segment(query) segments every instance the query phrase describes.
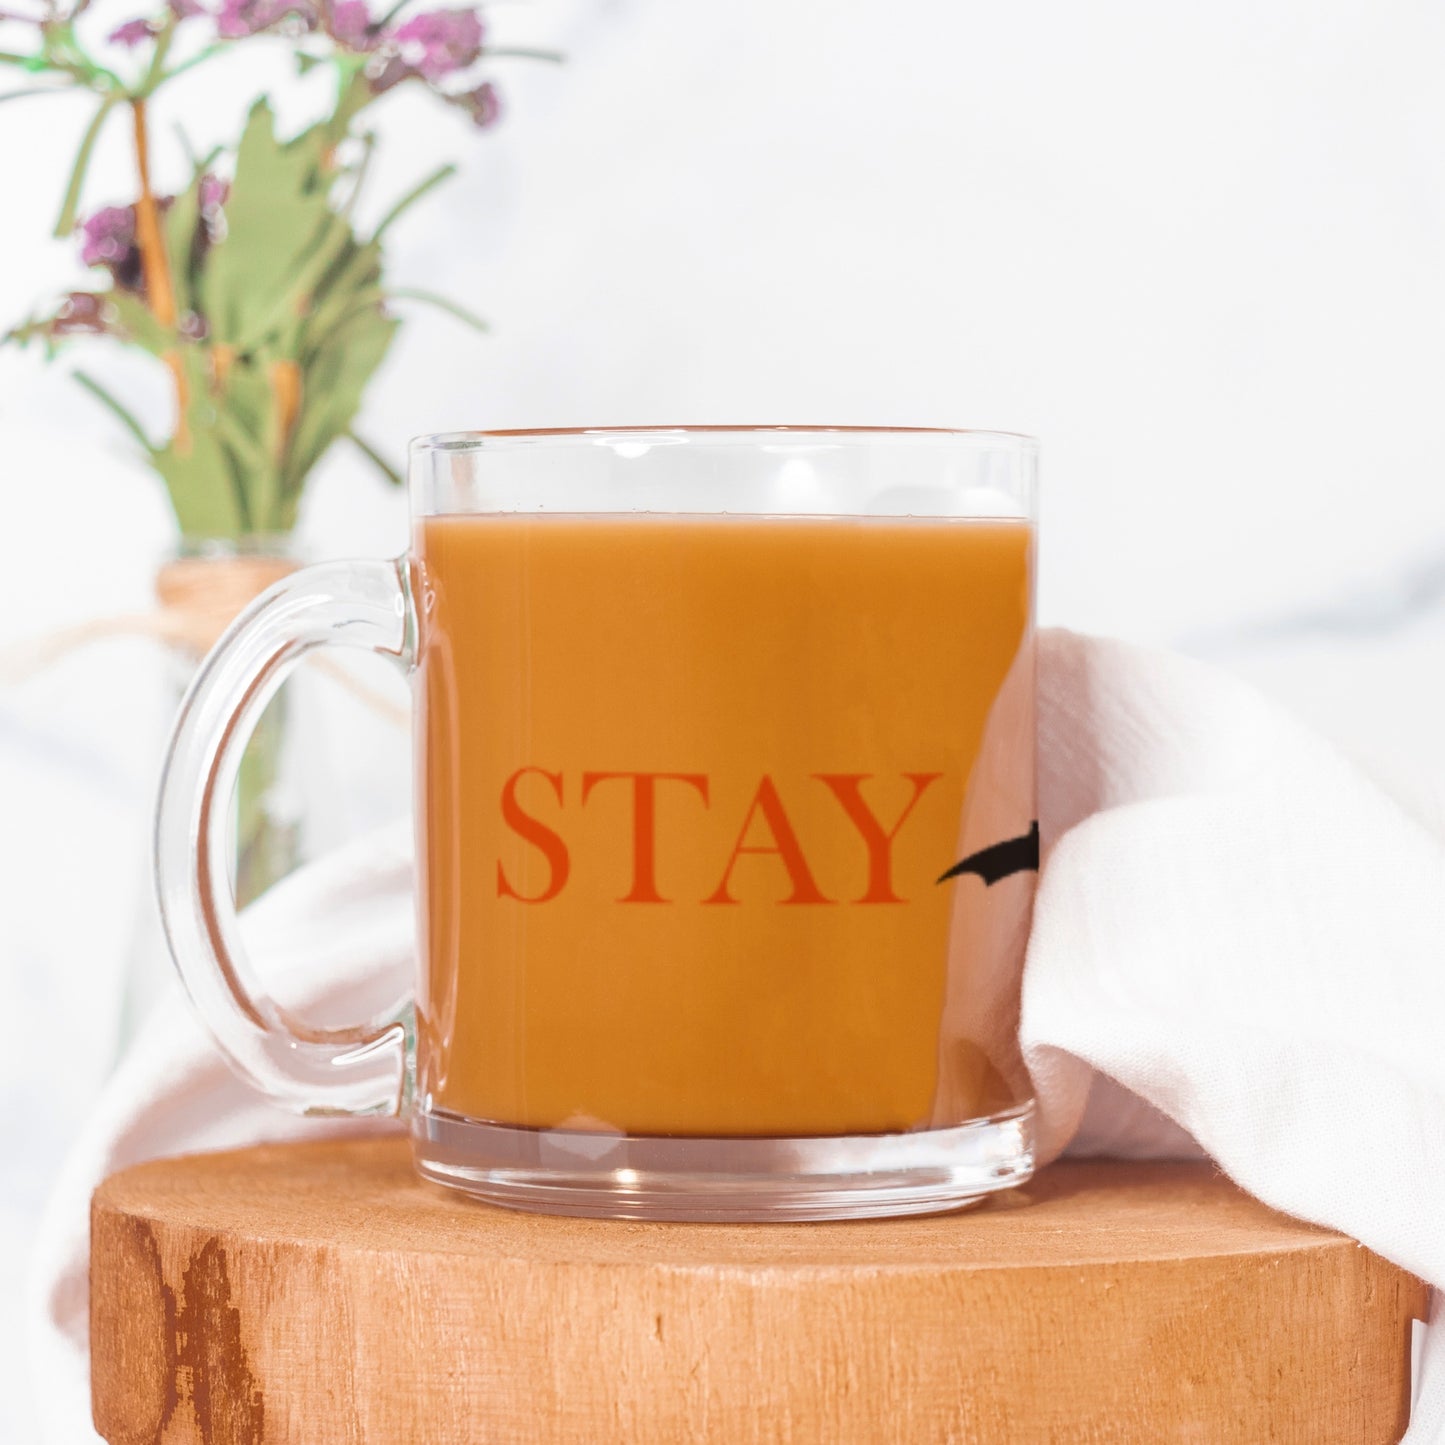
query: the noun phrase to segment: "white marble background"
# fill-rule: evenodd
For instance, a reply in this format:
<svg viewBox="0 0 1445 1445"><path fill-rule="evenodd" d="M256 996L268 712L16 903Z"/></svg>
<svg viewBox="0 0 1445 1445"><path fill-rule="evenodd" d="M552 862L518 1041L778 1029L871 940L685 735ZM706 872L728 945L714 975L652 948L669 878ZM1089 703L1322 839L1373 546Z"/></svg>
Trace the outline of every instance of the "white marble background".
<svg viewBox="0 0 1445 1445"><path fill-rule="evenodd" d="M1289 701L1429 817L1444 817L1445 645L1445 10L1426 0L1224 0L1205 6L1138 0L901 0L892 6L852 0L497 0L497 36L562 46L565 68L497 67L509 104L504 127L480 139L405 96L388 112L376 204L442 157L461 160L463 177L395 233L398 278L448 292L492 319L494 335L481 340L442 317L420 313L369 399L369 433L397 445L414 432L473 426L679 421L820 421L980 425L1034 431L1046 444L1042 619L1216 656ZM146 643L113 641L0 693L0 978L6 1021L0 1068L0 1440L31 1441L15 1315L29 1235L57 1163L113 1060L124 961L146 929L145 829L166 707L165 668ZM142 607L169 536L161 498L105 415L36 356L0 350L0 648L61 624ZM86 112L66 99L0 106L0 322L22 315L46 288L80 279L66 249L45 239ZM320 699L332 775L329 831L344 834L405 808L404 744L342 697ZM404 506L346 456L327 466L303 523L315 556L398 551L405 539ZM177 101L206 133L229 134L264 59L224 86L199 81ZM120 133L101 148L89 193L93 205L132 196ZM144 408L163 405L146 378L113 360L100 370Z"/></svg>

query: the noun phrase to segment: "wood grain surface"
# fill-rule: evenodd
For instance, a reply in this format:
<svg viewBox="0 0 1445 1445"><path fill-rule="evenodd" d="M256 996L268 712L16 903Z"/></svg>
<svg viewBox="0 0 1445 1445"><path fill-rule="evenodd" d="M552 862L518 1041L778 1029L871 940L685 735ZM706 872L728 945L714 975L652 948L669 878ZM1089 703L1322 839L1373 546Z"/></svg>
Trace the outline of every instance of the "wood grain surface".
<svg viewBox="0 0 1445 1445"><path fill-rule="evenodd" d="M416 1179L404 1141L354 1138L152 1162L110 1177L94 1196L91 1292L94 1421L109 1445L652 1445L887 1442L910 1445L1200 1441L1373 1445L1397 1441L1408 1417L1409 1321L1424 1314L1424 1286L1347 1238L1270 1213L1204 1165L1056 1164L1017 1192L963 1214L897 1221L759 1226L610 1222L542 1217L489 1208Z"/></svg>

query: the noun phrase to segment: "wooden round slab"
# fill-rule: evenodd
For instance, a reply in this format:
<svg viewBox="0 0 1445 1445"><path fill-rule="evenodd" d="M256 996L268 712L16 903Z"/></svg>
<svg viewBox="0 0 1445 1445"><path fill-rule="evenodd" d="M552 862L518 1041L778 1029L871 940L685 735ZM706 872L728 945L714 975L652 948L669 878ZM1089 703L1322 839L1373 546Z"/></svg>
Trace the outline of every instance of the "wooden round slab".
<svg viewBox="0 0 1445 1445"><path fill-rule="evenodd" d="M914 1220L759 1226L609 1222L542 1217L489 1208L416 1179L405 1142L391 1139L279 1146L149 1163L109 1178L94 1197L92 1282L93 1418L109 1445L640 1445L890 1442L1211 1442L1395 1442L1407 1423L1410 1318L1424 1315L1424 1286L1347 1238L1272 1214L1204 1165L1062 1164L973 1212Z"/></svg>

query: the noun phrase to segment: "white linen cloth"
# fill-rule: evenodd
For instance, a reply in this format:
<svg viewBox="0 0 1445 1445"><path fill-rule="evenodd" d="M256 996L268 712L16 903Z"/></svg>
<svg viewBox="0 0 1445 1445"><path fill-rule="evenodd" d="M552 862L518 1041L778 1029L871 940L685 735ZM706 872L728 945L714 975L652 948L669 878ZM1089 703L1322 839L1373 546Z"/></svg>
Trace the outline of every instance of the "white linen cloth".
<svg viewBox="0 0 1445 1445"><path fill-rule="evenodd" d="M1044 859L1022 987L1022 1045L1038 1098L1041 1159L1064 1152L1177 1158L1206 1152L1243 1187L1276 1209L1341 1230L1431 1282L1438 1321L1445 1253L1445 845L1293 718L1229 676L1177 656L1051 630L1039 636L1040 797ZM46 1217L29 1300L33 1364L47 1445L91 1445L86 1345L87 1210L90 1192L107 1172L152 1156L346 1128L397 1128L384 1120L341 1126L294 1119L271 1108L231 1075L175 992L136 1041L70 1159ZM331 1010L389 996L412 962L409 835L400 828L358 843L287 881L254 906L248 923L257 955L278 953L307 998ZM1408 1445L1445 1445L1445 1320L1428 1331Z"/></svg>

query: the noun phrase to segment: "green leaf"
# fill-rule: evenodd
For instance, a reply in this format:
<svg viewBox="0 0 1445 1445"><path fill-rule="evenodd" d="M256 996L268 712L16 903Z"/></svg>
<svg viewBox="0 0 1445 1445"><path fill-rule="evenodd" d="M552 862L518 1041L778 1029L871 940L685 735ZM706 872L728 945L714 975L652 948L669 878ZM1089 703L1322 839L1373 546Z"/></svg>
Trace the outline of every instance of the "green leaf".
<svg viewBox="0 0 1445 1445"><path fill-rule="evenodd" d="M318 281L297 340L296 353L301 356L313 353L325 344L335 328L361 309L381 310L384 300L381 289L382 255L380 246L373 242L357 243L353 235L341 250L330 269Z"/></svg>
<svg viewBox="0 0 1445 1445"><path fill-rule="evenodd" d="M275 470L263 444L248 428L234 411L223 404L217 409L216 425L223 440L236 456L251 481L247 488L248 507L255 515L264 516L269 512L271 499L265 493L277 489L265 486L266 474Z"/></svg>
<svg viewBox="0 0 1445 1445"><path fill-rule="evenodd" d="M187 401L184 424L164 447L152 453L152 463L165 482L183 536L236 537L258 529L251 501L256 479L248 461L227 440L228 427L221 416L223 407L234 412L237 404L230 385L218 396L212 387L211 358L205 348L190 344L179 347L177 353L186 383Z"/></svg>
<svg viewBox="0 0 1445 1445"><path fill-rule="evenodd" d="M334 148L346 137L356 116L376 99L365 72L367 62L364 57L339 55L334 58L337 70L337 99L331 116L319 125L328 147Z"/></svg>
<svg viewBox="0 0 1445 1445"><path fill-rule="evenodd" d="M175 346L177 340L172 333L162 326L144 302L133 293L114 288L106 295L107 305L114 310L116 319L130 340L157 358Z"/></svg>
<svg viewBox="0 0 1445 1445"><path fill-rule="evenodd" d="M198 155L185 129L177 123L172 129L189 166L194 180L207 173L223 152L224 147L216 144L203 156Z"/></svg>
<svg viewBox="0 0 1445 1445"><path fill-rule="evenodd" d="M337 256L333 265L317 284L308 316L307 334L312 341L328 332L344 314L349 315L361 302L381 306L382 251L376 242L357 243L353 235Z"/></svg>
<svg viewBox="0 0 1445 1445"><path fill-rule="evenodd" d="M359 411L364 390L385 357L400 323L377 309L360 311L343 325L335 329L329 342L303 361L303 402L286 467L286 497L294 503L305 479L332 443L349 432Z"/></svg>
<svg viewBox="0 0 1445 1445"><path fill-rule="evenodd" d="M485 321L460 304L432 292L414 288L401 288L385 292L387 299L412 300L432 306L449 314L475 330L484 333L490 329Z"/></svg>
<svg viewBox="0 0 1445 1445"><path fill-rule="evenodd" d="M349 229L331 212L326 181L320 165L325 142L314 127L284 146L277 141L270 107L263 99L252 108L238 151L230 198L226 204L227 238L210 252L198 287L215 340L237 346L252 346L305 302L305 291L333 260L348 239Z"/></svg>
<svg viewBox="0 0 1445 1445"><path fill-rule="evenodd" d="M49 94L63 94L66 88L62 86L45 85L26 88L0 94L0 103L33 96Z"/></svg>
<svg viewBox="0 0 1445 1445"><path fill-rule="evenodd" d="M291 335L278 338L283 352L294 350L297 326L310 309L313 293L350 239L350 230L341 218L328 214L327 220L312 240L308 253L299 258L296 267L287 284L277 290L268 305L258 305L247 326L237 334L236 343L244 348L256 345L271 332L291 324Z"/></svg>
<svg viewBox="0 0 1445 1445"><path fill-rule="evenodd" d="M180 315L196 309L195 287L196 279L197 235L201 224L200 207L200 184L205 173L203 164L193 164L191 182L177 197L161 219L165 248L171 262L172 280L177 310Z"/></svg>
<svg viewBox="0 0 1445 1445"><path fill-rule="evenodd" d="M400 471L372 446L354 431L349 429L346 433L347 438L377 469L390 484L400 487L404 484L404 477Z"/></svg>
<svg viewBox="0 0 1445 1445"><path fill-rule="evenodd" d="M244 487L247 511L254 527L271 531L271 519L278 509L283 485L281 443L277 428L277 406L269 375L272 358L268 352L239 357L229 370L224 388L217 397L216 425Z"/></svg>
<svg viewBox="0 0 1445 1445"><path fill-rule="evenodd" d="M168 8L160 30L156 36L147 72L135 94L137 99L147 99L167 77L164 70L165 61L174 39L178 18L174 11Z"/></svg>
<svg viewBox="0 0 1445 1445"><path fill-rule="evenodd" d="M372 240L379 241L392 224L418 201L436 187L443 183L456 173L457 167L453 164L448 164L441 167L400 198L382 220L373 233Z"/></svg>
<svg viewBox="0 0 1445 1445"><path fill-rule="evenodd" d="M245 505L244 487L233 462L214 430L206 429L193 436L186 451L178 451L174 443L152 457L152 464L164 481L183 537L239 537L253 530Z"/></svg>
<svg viewBox="0 0 1445 1445"><path fill-rule="evenodd" d="M33 315L22 322L15 324L0 337L0 345L13 344L23 348L36 339L49 339L54 317Z"/></svg>
<svg viewBox="0 0 1445 1445"><path fill-rule="evenodd" d="M126 93L126 88L116 74L106 67L98 65L87 56L76 35L74 22L88 6L90 0L79 0L62 19L57 5L47 4L45 8L50 12L43 21L45 52L28 58L28 68L36 70L49 69L69 75L82 85L95 90L110 90L117 98Z"/></svg>
<svg viewBox="0 0 1445 1445"><path fill-rule="evenodd" d="M53 360L66 342L91 339L98 335L116 335L112 317L106 316L104 309L110 300L107 293L71 292L50 310L32 314L0 335L0 345L12 343L23 347L36 340L43 342L47 360ZM73 328L75 319L70 309L71 298L81 296L95 302L100 311L98 328Z"/></svg>
<svg viewBox="0 0 1445 1445"><path fill-rule="evenodd" d="M199 169L201 164L193 143L184 126L177 122L172 127L175 138L194 176Z"/></svg>
<svg viewBox="0 0 1445 1445"><path fill-rule="evenodd" d="M152 463L164 481L183 536L236 537L254 530L247 502L245 478L232 455L223 444L216 424L214 403L208 393L193 388L187 412L187 436L184 448L174 439L152 455Z"/></svg>
<svg viewBox="0 0 1445 1445"><path fill-rule="evenodd" d="M114 97L107 97L100 105L85 132L75 159L54 232L55 238L66 238L74 228L85 176L103 125L116 101Z"/></svg>
<svg viewBox="0 0 1445 1445"><path fill-rule="evenodd" d="M147 453L154 454L155 450L136 417L110 392L86 372L77 370L73 375L77 383L94 396L119 419L133 437Z"/></svg>
<svg viewBox="0 0 1445 1445"><path fill-rule="evenodd" d="M155 82L154 89L170 81L205 62L224 51L226 47L224 44L212 44L177 65Z"/></svg>
<svg viewBox="0 0 1445 1445"><path fill-rule="evenodd" d="M530 59L559 64L564 63L566 58L562 52L544 49L525 47L496 47L485 49L483 53L486 59L509 58Z"/></svg>
<svg viewBox="0 0 1445 1445"><path fill-rule="evenodd" d="M375 131L368 131L359 137L362 152L357 162L345 168L350 183L350 187L345 201L341 208L341 214L347 218L349 222L364 187L377 142L377 137Z"/></svg>
<svg viewBox="0 0 1445 1445"><path fill-rule="evenodd" d="M330 319L327 325L321 326L319 317L312 319L317 323L307 328L302 337L302 343L298 350L304 359L313 359L336 342L337 334L355 318L364 314L384 314L383 298L379 289L372 288L359 293L353 304L333 316L329 309L326 315Z"/></svg>

